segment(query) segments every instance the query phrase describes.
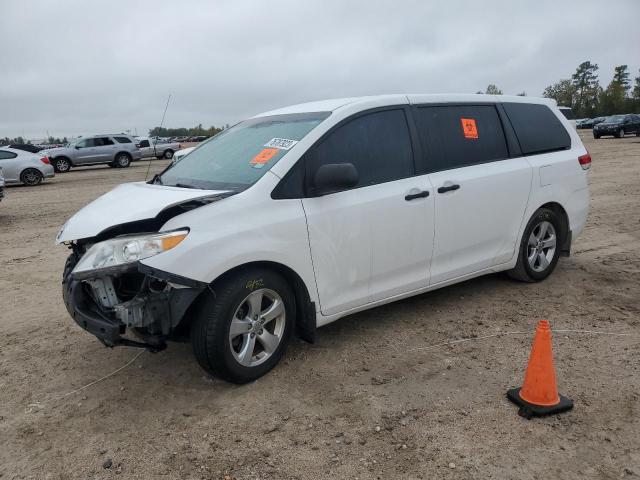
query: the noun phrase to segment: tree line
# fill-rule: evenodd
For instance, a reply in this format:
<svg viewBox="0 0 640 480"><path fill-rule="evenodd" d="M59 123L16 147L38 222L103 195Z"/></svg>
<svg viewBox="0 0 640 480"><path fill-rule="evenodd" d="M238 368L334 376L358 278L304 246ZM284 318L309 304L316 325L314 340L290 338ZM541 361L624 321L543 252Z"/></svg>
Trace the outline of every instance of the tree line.
<svg viewBox="0 0 640 480"><path fill-rule="evenodd" d="M149 130L149 136L166 137L196 136L207 136L209 137L215 135L230 126L228 125L222 128L212 126L207 129L203 128L202 124L200 124L195 127L189 128L177 128L155 127Z"/></svg>
<svg viewBox="0 0 640 480"><path fill-rule="evenodd" d="M555 99L559 105L570 106L577 118L602 116L615 114L634 113L640 113L640 70L632 85L628 65L620 65L614 68L613 76L606 88L601 87L598 76L598 65L586 60L578 66L575 73L570 78L562 79L556 83L549 86L543 91L543 96Z"/></svg>
<svg viewBox="0 0 640 480"><path fill-rule="evenodd" d="M12 138L8 137L0 138L0 146L8 145L13 144L31 144L31 141L26 139L21 136ZM46 144L65 144L69 142L66 136L61 139L61 138L50 136L43 142Z"/></svg>
<svg viewBox="0 0 640 480"><path fill-rule="evenodd" d="M578 66L575 72L570 78L562 79L544 89L542 96L555 99L558 105L571 107L577 118L602 116L626 113L640 113L640 69L632 84L628 65L615 66L612 78L606 88L601 87L598 75L598 65L586 60ZM206 128L200 124L190 128L177 128L155 127L149 130L149 135L161 137L199 136L212 136L229 127L229 124L221 128L213 126ZM31 143L20 136L13 138L5 137L0 139L0 145L6 145L16 143ZM504 92L495 85L491 83L485 91L477 91L481 93L500 95ZM61 139L50 136L45 143L52 144L64 144L69 142L66 137ZM523 91L517 95L525 96L527 92Z"/></svg>
<svg viewBox="0 0 640 480"><path fill-rule="evenodd" d="M605 89L600 85L598 75L598 65L586 60L578 66L575 73L569 78L560 80L544 89L543 96L549 98L555 99L558 105L571 107L577 118L605 116L614 114L635 113L640 114L640 71L632 86L628 65L622 65L615 67L612 79ZM485 91L475 92L479 94L484 93L488 94L499 95L503 93L496 85L490 84ZM525 96L527 92L522 92L517 95Z"/></svg>

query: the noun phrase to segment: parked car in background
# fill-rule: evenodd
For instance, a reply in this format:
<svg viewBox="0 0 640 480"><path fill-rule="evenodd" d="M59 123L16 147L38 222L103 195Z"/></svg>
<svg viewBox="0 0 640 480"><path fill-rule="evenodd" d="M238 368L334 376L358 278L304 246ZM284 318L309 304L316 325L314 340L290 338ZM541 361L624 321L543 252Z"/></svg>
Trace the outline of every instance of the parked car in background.
<svg viewBox="0 0 640 480"><path fill-rule="evenodd" d="M178 162L179 161L185 156L194 150L197 147L189 147L177 151L174 155L174 162Z"/></svg>
<svg viewBox="0 0 640 480"><path fill-rule="evenodd" d="M163 158L167 159L171 159L176 151L181 150L181 145L176 142L169 142L164 140L142 137L138 137L136 140L136 144L140 151L143 158L155 157L159 159Z"/></svg>
<svg viewBox="0 0 640 480"><path fill-rule="evenodd" d="M267 112L241 122L202 145L149 181L121 185L80 210L59 231L56 242L72 249L62 273L64 302L73 320L107 346L126 345L160 350L168 340L190 337L196 359L206 371L233 382L246 383L264 375L279 362L293 333L312 342L317 328L350 314L486 274L507 271L512 278L533 283L547 278L584 228L589 206L588 172L592 160L571 124L548 98L473 95L391 95L320 101ZM137 342L125 335L127 328L136 331Z"/></svg>
<svg viewBox="0 0 640 480"><path fill-rule="evenodd" d="M5 182L1 166L0 169L0 201L4 198L5 194Z"/></svg>
<svg viewBox="0 0 640 480"><path fill-rule="evenodd" d="M578 129L591 129L596 125L602 122L607 117L594 117L596 118L592 118L586 119L576 125Z"/></svg>
<svg viewBox="0 0 640 480"><path fill-rule="evenodd" d="M23 184L29 186L39 185L46 178L52 178L55 174L54 169L50 162L49 158L39 153L35 154L21 150L8 147L0 147L0 168L2 168L5 185L16 184Z"/></svg>
<svg viewBox="0 0 640 480"><path fill-rule="evenodd" d="M43 148L36 145L30 144L10 144L9 147L15 149L23 150L32 153L37 153L44 149Z"/></svg>
<svg viewBox="0 0 640 480"><path fill-rule="evenodd" d="M124 168L129 166L130 162L141 158L141 153L134 141L133 137L122 134L115 135L98 135L78 138L67 146L63 147L44 150L40 153L46 154L57 172L66 173L73 167L91 165L106 164L111 167Z"/></svg>
<svg viewBox="0 0 640 480"><path fill-rule="evenodd" d="M201 142L209 138L210 137L204 136L193 136L188 138L188 142Z"/></svg>
<svg viewBox="0 0 640 480"><path fill-rule="evenodd" d="M593 127L593 136L597 139L603 136L613 136L617 138L622 138L627 134L634 133L638 136L640 136L640 116L633 114L623 114L621 115L615 115L607 117L604 120Z"/></svg>
<svg viewBox="0 0 640 480"><path fill-rule="evenodd" d="M557 106L560 111L574 128L576 128L576 123L575 116L571 108L572 107L562 106Z"/></svg>

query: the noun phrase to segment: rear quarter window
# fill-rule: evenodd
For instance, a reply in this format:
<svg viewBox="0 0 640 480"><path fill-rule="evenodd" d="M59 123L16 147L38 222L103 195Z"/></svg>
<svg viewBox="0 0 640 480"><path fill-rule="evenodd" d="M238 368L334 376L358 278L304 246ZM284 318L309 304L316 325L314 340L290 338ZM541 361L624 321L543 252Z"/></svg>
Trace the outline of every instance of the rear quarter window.
<svg viewBox="0 0 640 480"><path fill-rule="evenodd" d="M114 138L118 143L132 143L132 142L128 137L116 136L112 138Z"/></svg>
<svg viewBox="0 0 640 480"><path fill-rule="evenodd" d="M0 150L0 159L9 159L16 158L17 156L17 154L15 153L3 150Z"/></svg>
<svg viewBox="0 0 640 480"><path fill-rule="evenodd" d="M571 139L564 126L548 106L540 104L512 103L502 103L503 107L514 129L522 150L523 155L530 155L569 149L571 145Z"/></svg>

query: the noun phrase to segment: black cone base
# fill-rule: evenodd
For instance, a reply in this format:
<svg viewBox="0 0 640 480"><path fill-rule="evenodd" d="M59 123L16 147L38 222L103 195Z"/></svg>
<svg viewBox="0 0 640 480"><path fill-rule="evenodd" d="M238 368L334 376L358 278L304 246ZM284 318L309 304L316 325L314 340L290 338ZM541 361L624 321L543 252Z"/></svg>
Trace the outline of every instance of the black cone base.
<svg viewBox="0 0 640 480"><path fill-rule="evenodd" d="M558 404L551 406L541 406L529 403L521 398L519 393L522 388L515 388L507 391L507 398L520 407L518 413L522 417L529 419L535 416L544 416L564 412L573 409L573 400L559 394L560 400Z"/></svg>

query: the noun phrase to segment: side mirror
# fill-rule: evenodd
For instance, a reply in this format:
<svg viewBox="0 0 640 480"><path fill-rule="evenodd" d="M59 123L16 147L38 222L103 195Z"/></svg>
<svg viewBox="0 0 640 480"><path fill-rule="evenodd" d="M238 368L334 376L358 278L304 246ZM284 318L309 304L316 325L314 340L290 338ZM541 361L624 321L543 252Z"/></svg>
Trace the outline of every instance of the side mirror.
<svg viewBox="0 0 640 480"><path fill-rule="evenodd" d="M319 167L314 176L313 184L316 191L315 193L319 196L325 195L356 186L359 180L359 176L356 167L351 163L341 163L337 164L326 164Z"/></svg>

